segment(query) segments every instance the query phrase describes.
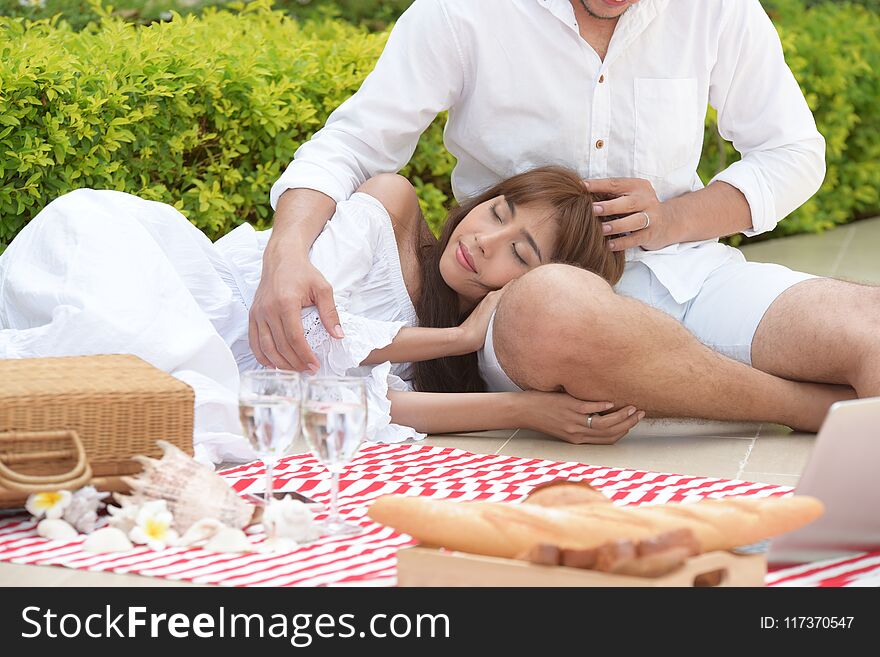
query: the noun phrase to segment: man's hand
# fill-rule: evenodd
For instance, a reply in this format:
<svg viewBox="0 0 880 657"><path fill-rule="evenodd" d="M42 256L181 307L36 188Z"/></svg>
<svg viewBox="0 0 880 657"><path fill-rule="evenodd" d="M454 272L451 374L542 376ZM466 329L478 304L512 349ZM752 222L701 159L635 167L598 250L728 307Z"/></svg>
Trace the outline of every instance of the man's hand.
<svg viewBox="0 0 880 657"><path fill-rule="evenodd" d="M659 201L652 185L648 180L632 178L587 179L584 183L590 192L613 195L612 199L594 203L594 213L598 216L625 215L618 219L605 221L603 227L608 243L608 247L613 251L621 251L631 248L640 247L646 250L657 250L674 242L668 236L668 220L663 203Z"/></svg>
<svg viewBox="0 0 880 657"><path fill-rule="evenodd" d="M301 318L301 308L313 305L317 307L321 321L332 337L343 338L343 334L333 296L333 290L322 274L305 258L282 257L268 258L264 256L263 274L249 314L249 344L258 362L264 366L297 371L317 371L319 364L304 336Z"/></svg>

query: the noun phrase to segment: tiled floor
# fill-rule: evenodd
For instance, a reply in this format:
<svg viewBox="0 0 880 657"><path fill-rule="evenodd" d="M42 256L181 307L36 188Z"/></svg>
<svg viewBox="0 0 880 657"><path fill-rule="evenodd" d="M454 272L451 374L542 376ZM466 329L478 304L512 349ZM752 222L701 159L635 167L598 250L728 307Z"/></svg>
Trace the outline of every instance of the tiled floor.
<svg viewBox="0 0 880 657"><path fill-rule="evenodd" d="M570 445L532 431L515 429L460 435L431 436L427 444L453 447L475 452L571 461L657 471L741 479L794 486L808 459L814 440L812 434L798 434L778 425L721 423L701 421L646 420L615 446ZM749 260L765 262L776 262L802 271L867 283L880 284L880 259L877 255L880 244L880 217L843 227L822 235L800 236L746 246L743 250ZM67 570L57 568L0 564L0 585L37 586L97 585L106 586L167 585L163 580Z"/></svg>

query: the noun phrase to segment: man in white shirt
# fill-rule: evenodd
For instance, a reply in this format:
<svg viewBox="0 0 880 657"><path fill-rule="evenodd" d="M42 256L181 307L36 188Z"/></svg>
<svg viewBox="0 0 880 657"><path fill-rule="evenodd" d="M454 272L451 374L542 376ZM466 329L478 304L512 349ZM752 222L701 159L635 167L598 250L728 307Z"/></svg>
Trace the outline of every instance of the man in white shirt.
<svg viewBox="0 0 880 657"><path fill-rule="evenodd" d="M861 396L880 395L880 346L875 338L880 308L879 290L831 280L815 278L777 266L746 263L738 251L720 244L717 238L739 232L752 236L767 231L816 192L824 177L824 141L782 53L780 40L757 0L416 0L396 25L375 68L358 92L332 113L325 127L297 151L295 159L271 190L276 226L264 258L263 278L251 311L250 344L262 364L304 370L314 359L301 335L299 307L315 303L329 332L339 331L330 288L308 261L306 251L336 206L370 175L400 169L412 155L419 136L441 110L450 110L444 143L458 161L452 179L455 197L463 198L510 175L546 163L562 164L580 171L592 191L610 192L617 198L596 206L598 215L626 215L607 224L609 249L627 249L628 268L616 290L672 315L705 346L776 376L846 386ZM490 389L551 388L555 384L542 373L560 367L592 372L581 394L598 399L632 390L638 371L621 353L659 354L670 368L667 327L657 314L640 315L616 295L577 295L586 282L557 268L552 275L527 276L505 294L480 359ZM707 103L717 108L720 133L733 142L743 158L717 175L705 188L697 175ZM679 377L681 392L698 407L663 409L707 416L737 400L720 400ZM602 335L584 329L598 315L616 315L621 330ZM579 329L576 352L542 329L558 331L564 321ZM657 328L637 336L627 334L637 317ZM655 411L650 393L636 404ZM525 279L556 286L554 295ZM692 367L688 374L702 378L707 374ZM578 305L566 302L571 293L580 297ZM685 348L699 352L698 341Z"/></svg>

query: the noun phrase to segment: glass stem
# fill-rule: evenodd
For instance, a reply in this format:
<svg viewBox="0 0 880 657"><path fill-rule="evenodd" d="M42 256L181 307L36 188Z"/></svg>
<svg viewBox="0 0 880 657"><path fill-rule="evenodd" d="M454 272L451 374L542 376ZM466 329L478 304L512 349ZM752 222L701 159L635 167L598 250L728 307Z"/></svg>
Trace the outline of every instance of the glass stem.
<svg viewBox="0 0 880 657"><path fill-rule="evenodd" d="M328 523L333 524L339 524L341 521L338 511L338 499L339 477L339 473L335 471L331 473L331 506L328 518Z"/></svg>
<svg viewBox="0 0 880 657"><path fill-rule="evenodd" d="M265 459L264 462L266 477L265 505L264 512L268 509L270 504L274 501L273 486L273 463L271 459ZM267 527L267 540L274 540L276 532L274 522L269 529Z"/></svg>

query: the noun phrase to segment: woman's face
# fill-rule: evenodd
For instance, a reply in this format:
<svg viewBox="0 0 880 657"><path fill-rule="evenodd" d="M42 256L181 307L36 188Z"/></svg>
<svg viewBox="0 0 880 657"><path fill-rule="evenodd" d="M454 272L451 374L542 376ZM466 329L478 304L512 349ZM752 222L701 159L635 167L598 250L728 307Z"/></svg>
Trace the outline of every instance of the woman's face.
<svg viewBox="0 0 880 657"><path fill-rule="evenodd" d="M498 196L475 207L456 227L440 260L440 273L445 282L469 305L477 304L489 291L498 289L532 269L547 262L554 250L557 230L550 208L532 205L514 205L506 201L504 196Z"/></svg>

